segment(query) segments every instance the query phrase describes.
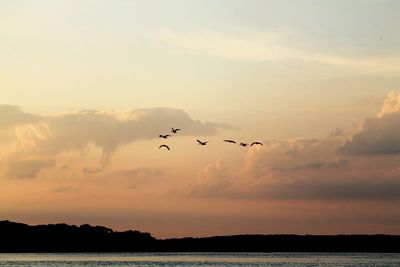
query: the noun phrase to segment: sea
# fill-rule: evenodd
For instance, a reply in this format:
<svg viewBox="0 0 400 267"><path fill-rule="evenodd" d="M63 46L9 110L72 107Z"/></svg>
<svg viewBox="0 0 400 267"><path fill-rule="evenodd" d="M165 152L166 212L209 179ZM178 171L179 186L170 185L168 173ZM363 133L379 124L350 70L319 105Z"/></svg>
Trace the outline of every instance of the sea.
<svg viewBox="0 0 400 267"><path fill-rule="evenodd" d="M140 267L159 267L174 266L179 267L183 266L190 267L204 266L215 267L236 266L240 267L249 266L297 266L301 267L320 266L396 266L400 266L400 253L386 253L382 254L368 253L75 253L69 254L59 253L45 254L41 253L35 254L28 253L22 254L6 254L0 254L0 266L15 267L27 266L32 267L86 267L97 266Z"/></svg>

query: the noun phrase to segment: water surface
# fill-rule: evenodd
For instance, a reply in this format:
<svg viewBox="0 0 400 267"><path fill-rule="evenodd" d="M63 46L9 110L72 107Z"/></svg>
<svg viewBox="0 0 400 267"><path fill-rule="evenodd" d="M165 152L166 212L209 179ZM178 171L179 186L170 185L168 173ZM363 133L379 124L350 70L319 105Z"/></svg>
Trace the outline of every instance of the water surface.
<svg viewBox="0 0 400 267"><path fill-rule="evenodd" d="M396 253L392 254L356 253L282 253L98 253L80 253L66 254L62 253L48 254L43 254L0 254L0 266L15 267L29 266L32 267L79 267L102 266L117 266L122 267L141 266L145 267L176 266L178 267L183 266L193 267L200 266L219 267L228 266L237 266L241 267L248 266L301 266L299 267L321 266L400 266L400 254Z"/></svg>

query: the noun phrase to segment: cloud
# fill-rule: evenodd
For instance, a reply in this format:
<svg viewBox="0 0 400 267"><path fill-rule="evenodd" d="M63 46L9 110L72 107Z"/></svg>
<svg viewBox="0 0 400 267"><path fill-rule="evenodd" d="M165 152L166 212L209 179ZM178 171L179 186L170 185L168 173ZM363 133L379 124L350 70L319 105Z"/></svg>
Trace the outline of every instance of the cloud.
<svg viewBox="0 0 400 267"><path fill-rule="evenodd" d="M330 162L318 161L306 163L294 166L293 166L289 169L294 170L315 169L324 169L339 168L344 167L348 165L349 161L347 160L341 159L343 160L332 161Z"/></svg>
<svg viewBox="0 0 400 267"><path fill-rule="evenodd" d="M400 114L390 114L379 118L372 118L365 120L362 131L354 136L351 141L348 141L340 150L345 153L357 155L375 155L400 154Z"/></svg>
<svg viewBox="0 0 400 267"><path fill-rule="evenodd" d="M276 183L253 190L250 197L257 198L280 199L336 200L349 199L353 200L358 199L366 199L383 200L400 199L400 179L382 179L382 177L366 177L363 179L351 179L349 176L347 180L341 179L324 179L324 173L320 172L320 177L315 179L307 179L298 177L290 183ZM240 197L244 197L243 193ZM250 195L246 195L247 199Z"/></svg>
<svg viewBox="0 0 400 267"><path fill-rule="evenodd" d="M149 109L136 109L123 112L110 110L105 111L89 110L80 110L75 112L46 117L43 123L22 127L17 129L17 134L20 140L24 141L25 137L30 140L35 139L37 144L43 152L54 153L70 149L80 149L85 147L91 142L102 149L105 154L113 153L118 146L142 139L150 139L157 138L158 134L170 131L171 126L179 127L185 129L179 134L188 135L196 134L199 135L208 135L216 133L220 128L230 128L225 124L202 122L190 118L188 114L182 110L169 108L151 108ZM106 157L102 160L107 164L108 158Z"/></svg>
<svg viewBox="0 0 400 267"><path fill-rule="evenodd" d="M218 168L214 165L210 165L202 171L196 179L195 187L192 191L192 196L199 196L247 199L255 198L285 200L290 199L315 200L400 200L400 178L398 174L399 164L395 157L391 161L384 157L356 157L337 152L345 139L328 137L323 139L264 140L264 146L249 149L239 167L228 172L223 168Z"/></svg>
<svg viewBox="0 0 400 267"><path fill-rule="evenodd" d="M230 182L230 174L228 169L222 161L223 160L219 160L207 166L198 173L195 182L191 186L189 190L189 195L196 196L211 196L215 194L218 194L223 191L229 186Z"/></svg>
<svg viewBox="0 0 400 267"><path fill-rule="evenodd" d="M311 142L306 140L281 141L274 145L273 143L263 149L255 151L250 150L246 156L244 168L235 182L237 186L231 196L243 198L288 199L317 200L347 200L368 199L383 200L400 199L400 176L390 176L386 175L387 170L398 166L397 161L379 157L371 157L363 158L344 155L338 152L338 148L341 147L341 140L328 138ZM296 154L287 153L295 148Z"/></svg>
<svg viewBox="0 0 400 267"><path fill-rule="evenodd" d="M6 177L15 178L35 178L39 173L42 169L51 167L55 166L55 160L49 159L40 159L35 158L31 159L17 159L9 160L6 164L6 169L5 173Z"/></svg>
<svg viewBox="0 0 400 267"><path fill-rule="evenodd" d="M29 123L33 123L39 121L41 118L41 116L36 115L28 113L22 112L18 106L8 105L0 105L0 131L6 129L19 125Z"/></svg>
<svg viewBox="0 0 400 267"><path fill-rule="evenodd" d="M20 157L26 156L35 157L53 156L63 152L73 150L79 150L83 152L92 144L101 149L102 153L100 166L94 169L84 168L83 171L88 174L102 171L109 163L112 155L121 146L140 140L158 138L159 133L168 133L172 127L178 127L183 129L178 135L211 135L222 129L230 128L228 124L205 122L193 119L183 110L163 107L143 109L134 109L122 111L108 110L81 110L50 116L41 116L23 112L15 106L0 106L0 118L4 119L0 123L0 132L12 130L14 144L13 159L17 153Z"/></svg>
<svg viewBox="0 0 400 267"><path fill-rule="evenodd" d="M400 72L400 56L396 55L384 57L370 57L362 58L356 57L352 58L333 54L319 53L315 47L306 47L296 46L293 44L302 44L301 40L294 41L288 39L288 34L278 30L260 32L247 29L243 31L239 31L235 34L222 32L217 32L213 30L203 30L195 32L179 32L172 30L162 30L157 33L157 38L162 42L179 48L192 53L209 55L232 60L249 61L274 61L291 59L309 62L314 62L349 68L351 70L363 73L369 73L385 75L398 75Z"/></svg>
<svg viewBox="0 0 400 267"><path fill-rule="evenodd" d="M400 199L400 183L398 154L400 154L400 126L399 93L391 92L387 96L377 117L366 119L361 128L352 126L349 130L337 130L327 138L317 139L309 139L277 140L264 141L264 146L249 150L245 157L243 164L237 171L231 182L230 192L224 196L281 199L377 199L381 200Z"/></svg>
<svg viewBox="0 0 400 267"><path fill-rule="evenodd" d="M259 170L261 175L264 171L266 166L268 166L267 170L290 170L323 169L337 165L341 165L337 162L344 162L343 159L338 156L336 152L337 147L341 145L343 139L335 138L328 138L324 139L302 139L280 140L268 140L263 142L264 146L249 150L244 159L244 165L245 169L252 170L253 174L257 176L260 173L253 173Z"/></svg>
<svg viewBox="0 0 400 267"><path fill-rule="evenodd" d="M356 155L381 155L400 154L400 94L397 92L390 92L385 99L381 109L376 118L369 118L365 120L362 129L339 150L345 153Z"/></svg>
<svg viewBox="0 0 400 267"><path fill-rule="evenodd" d="M385 99L384 99L382 108L378 114L378 117L382 117L387 114L397 113L400 112L400 93L395 91L391 91L393 92L389 92Z"/></svg>

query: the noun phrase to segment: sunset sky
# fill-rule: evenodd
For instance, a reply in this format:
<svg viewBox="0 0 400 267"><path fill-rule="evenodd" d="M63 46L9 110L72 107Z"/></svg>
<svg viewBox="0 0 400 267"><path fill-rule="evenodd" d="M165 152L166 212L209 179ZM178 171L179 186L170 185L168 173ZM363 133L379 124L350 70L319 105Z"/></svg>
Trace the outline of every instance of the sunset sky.
<svg viewBox="0 0 400 267"><path fill-rule="evenodd" d="M255 0L122 0L22 1L4 0L0 5L0 219L35 224L59 223L104 225L117 230L135 229L152 233L156 238L254 233L288 233L305 234L372 233L400 234L400 0L281 1ZM265 145L248 148L222 142L223 138L245 142L261 141ZM169 134L171 127L183 129L166 140L158 138L158 134ZM198 146L196 139L210 142L205 146ZM157 148L162 144L170 145L171 151Z"/></svg>

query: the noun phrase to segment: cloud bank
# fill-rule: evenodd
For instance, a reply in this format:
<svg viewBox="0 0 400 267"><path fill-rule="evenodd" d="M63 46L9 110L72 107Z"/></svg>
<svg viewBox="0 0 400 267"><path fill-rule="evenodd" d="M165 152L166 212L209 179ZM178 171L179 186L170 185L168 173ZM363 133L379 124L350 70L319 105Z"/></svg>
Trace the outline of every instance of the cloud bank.
<svg viewBox="0 0 400 267"><path fill-rule="evenodd" d="M399 93L390 92L385 100L382 108L376 117L366 119L359 131L347 130L337 130L327 138L317 139L264 140L264 146L253 147L248 150L241 165L237 168L225 169L223 173L217 168L208 166L198 174L197 180L202 177L203 183L198 182L192 185L192 196L201 197L250 198L281 199L326 200L400 200L400 124ZM203 173L208 173L203 179ZM214 185L208 187L204 185Z"/></svg>
<svg viewBox="0 0 400 267"><path fill-rule="evenodd" d="M101 165L95 169L86 168L84 172L89 173L101 171L110 161L111 155L121 146L140 140L158 138L159 133L168 133L172 127L183 128L179 135L211 135L222 129L231 128L228 124L205 122L192 119L185 111L178 109L164 108L133 109L124 111L108 110L81 110L50 116L44 116L23 112L18 106L2 105L0 109L0 131L12 141L9 152L3 156L8 163L7 175L11 177L35 177L42 168L49 166L49 161L53 156L65 151L76 150L84 151L92 144L101 149L102 153ZM26 172L15 173L19 167L23 168Z"/></svg>

